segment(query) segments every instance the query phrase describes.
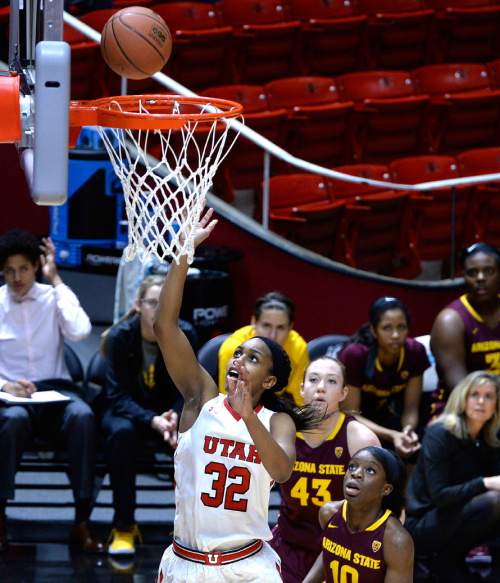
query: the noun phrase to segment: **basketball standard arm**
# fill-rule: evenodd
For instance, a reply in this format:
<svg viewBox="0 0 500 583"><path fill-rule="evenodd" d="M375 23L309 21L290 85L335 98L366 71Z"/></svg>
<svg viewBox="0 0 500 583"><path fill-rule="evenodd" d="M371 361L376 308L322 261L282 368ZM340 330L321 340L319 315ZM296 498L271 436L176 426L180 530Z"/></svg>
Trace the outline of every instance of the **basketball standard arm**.
<svg viewBox="0 0 500 583"><path fill-rule="evenodd" d="M20 78L17 113L20 117L20 129L14 141L21 151L21 162L35 202L41 205L61 204L66 201L67 191L68 142L68 130L70 87L70 46L63 40L63 0L52 0L42 5L33 0L11 0L9 42L9 69Z"/></svg>
<svg viewBox="0 0 500 583"><path fill-rule="evenodd" d="M187 430L194 420L204 403L218 394L218 387L207 371L199 364L189 341L178 325L180 310L188 267L187 255L180 257L179 263L172 261L160 295L159 304L155 317L154 329L168 372L184 399L183 420L181 431ZM195 248L208 236L215 226L216 221L210 221L212 214L210 209L200 221L194 239ZM192 422L189 421L189 411L193 414Z"/></svg>

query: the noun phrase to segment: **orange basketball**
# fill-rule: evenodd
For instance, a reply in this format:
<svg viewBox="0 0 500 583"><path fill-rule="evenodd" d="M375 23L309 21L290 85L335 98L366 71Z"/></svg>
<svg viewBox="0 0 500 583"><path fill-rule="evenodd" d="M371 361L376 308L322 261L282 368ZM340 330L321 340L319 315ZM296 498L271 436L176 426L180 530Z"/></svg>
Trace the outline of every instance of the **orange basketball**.
<svg viewBox="0 0 500 583"><path fill-rule="evenodd" d="M101 53L108 66L117 74L132 79L144 79L160 71L169 59L172 48L172 38L168 27L163 19L149 8L138 6L132 6L118 11L112 15L103 28L101 38Z"/></svg>

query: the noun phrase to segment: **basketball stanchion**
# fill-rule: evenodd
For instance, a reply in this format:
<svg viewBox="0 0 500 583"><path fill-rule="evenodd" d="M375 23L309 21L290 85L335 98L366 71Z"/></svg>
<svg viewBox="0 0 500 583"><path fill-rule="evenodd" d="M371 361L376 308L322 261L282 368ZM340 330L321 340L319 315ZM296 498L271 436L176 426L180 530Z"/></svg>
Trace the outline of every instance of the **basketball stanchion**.
<svg viewBox="0 0 500 583"><path fill-rule="evenodd" d="M193 241L194 231L203 210L205 198L217 169L238 137L238 133L231 129L231 119L242 121L242 105L232 101L214 98L161 95L137 95L103 98L92 101L72 102L70 109L70 142L75 143L82 126L97 126L116 173L122 183L128 224L128 244L124 256L130 260L138 253L140 257L153 256L162 261L168 258L178 262L181 256L187 255L190 263L194 255Z"/></svg>

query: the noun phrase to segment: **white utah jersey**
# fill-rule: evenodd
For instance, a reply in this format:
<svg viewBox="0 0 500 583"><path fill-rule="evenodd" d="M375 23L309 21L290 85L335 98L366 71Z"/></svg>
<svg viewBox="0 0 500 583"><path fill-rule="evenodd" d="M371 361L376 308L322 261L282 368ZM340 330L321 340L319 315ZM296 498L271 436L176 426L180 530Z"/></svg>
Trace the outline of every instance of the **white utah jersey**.
<svg viewBox="0 0 500 583"><path fill-rule="evenodd" d="M179 441L175 454L176 510L174 526L174 538L182 545L204 552L237 548L257 539L270 540L271 534L268 523L268 509L272 479L262 463L260 457L243 420L231 407L225 395L220 394L204 405L196 421L188 431L179 434ZM268 430L273 412L259 405L255 410L260 420Z"/></svg>

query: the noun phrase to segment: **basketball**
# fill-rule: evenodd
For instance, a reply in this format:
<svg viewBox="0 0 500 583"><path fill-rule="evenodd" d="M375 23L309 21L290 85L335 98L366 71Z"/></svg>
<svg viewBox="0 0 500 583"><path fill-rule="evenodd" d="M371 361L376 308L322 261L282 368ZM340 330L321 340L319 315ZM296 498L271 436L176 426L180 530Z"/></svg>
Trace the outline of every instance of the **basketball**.
<svg viewBox="0 0 500 583"><path fill-rule="evenodd" d="M131 6L118 11L110 17L103 28L101 38L101 53L108 66L119 75L131 79L144 79L160 71L169 59L172 48L172 38L168 27L163 18L148 8L139 6Z"/></svg>

